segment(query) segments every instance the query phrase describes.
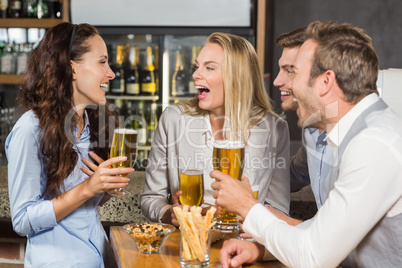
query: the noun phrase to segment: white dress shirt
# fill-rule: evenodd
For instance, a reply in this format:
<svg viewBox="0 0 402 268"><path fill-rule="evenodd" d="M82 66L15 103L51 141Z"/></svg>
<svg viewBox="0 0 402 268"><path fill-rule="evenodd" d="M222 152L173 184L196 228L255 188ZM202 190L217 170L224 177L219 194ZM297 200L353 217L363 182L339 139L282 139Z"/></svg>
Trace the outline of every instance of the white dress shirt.
<svg viewBox="0 0 402 268"><path fill-rule="evenodd" d="M402 120L395 115L390 109L372 113L368 116L366 122L368 127L355 136L350 142L343 155L339 168L338 178L323 205L314 218L296 226L291 226L278 219L260 204L255 205L250 211L246 218L243 226L244 230L265 246L274 256L286 265L292 267L336 267L357 246L376 224L384 217L395 217L401 213L402 199ZM335 154L334 161L337 161L337 151L340 144L354 122L364 110L379 99L376 94L371 94L363 99L338 122L328 135L327 140ZM387 250L385 247L377 250Z"/></svg>

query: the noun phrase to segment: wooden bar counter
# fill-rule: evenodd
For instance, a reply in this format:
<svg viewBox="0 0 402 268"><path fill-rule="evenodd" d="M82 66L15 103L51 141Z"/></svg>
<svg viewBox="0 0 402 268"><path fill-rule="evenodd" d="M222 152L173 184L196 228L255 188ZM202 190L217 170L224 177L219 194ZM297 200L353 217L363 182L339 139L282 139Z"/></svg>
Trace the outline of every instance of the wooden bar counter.
<svg viewBox="0 0 402 268"><path fill-rule="evenodd" d="M180 267L179 246L180 248L180 235L179 230L175 230L169 238L163 243L161 251L157 254L144 254L137 252L135 241L125 232L121 226L112 226L110 229L110 241L118 264L121 268L144 267L160 268ZM221 267L219 260L219 252L223 244L223 240L219 240L211 245L210 267ZM272 261L268 262L257 262L251 265L244 266L255 268L261 267L276 268L280 268L287 267L278 261Z"/></svg>

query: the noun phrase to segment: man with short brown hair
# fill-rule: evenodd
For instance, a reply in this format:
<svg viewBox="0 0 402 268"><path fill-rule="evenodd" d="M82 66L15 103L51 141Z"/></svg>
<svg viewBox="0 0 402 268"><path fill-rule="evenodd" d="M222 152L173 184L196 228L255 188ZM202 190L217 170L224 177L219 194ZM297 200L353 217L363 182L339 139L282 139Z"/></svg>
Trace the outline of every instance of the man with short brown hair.
<svg viewBox="0 0 402 268"><path fill-rule="evenodd" d="M359 28L347 23L321 22L310 23L306 30L306 41L301 47L294 64L295 73L291 87L299 105L297 111L300 127L313 127L326 130L328 134L327 141L334 151L334 164L325 183L323 194L324 203L314 218L295 226L291 226L280 220L255 199L246 178L241 182L217 171L212 171L210 176L219 180L211 185L215 192L216 204L240 215L245 219L243 227L245 231L253 236L260 244L237 240L228 240L220 251L222 267L238 266L246 262L252 262L264 255L264 247L285 265L292 267L335 267L339 265L343 267L399 267L402 262L402 181L402 121L379 97L376 87L379 59L372 45L371 38ZM243 200L240 203L233 200Z"/></svg>

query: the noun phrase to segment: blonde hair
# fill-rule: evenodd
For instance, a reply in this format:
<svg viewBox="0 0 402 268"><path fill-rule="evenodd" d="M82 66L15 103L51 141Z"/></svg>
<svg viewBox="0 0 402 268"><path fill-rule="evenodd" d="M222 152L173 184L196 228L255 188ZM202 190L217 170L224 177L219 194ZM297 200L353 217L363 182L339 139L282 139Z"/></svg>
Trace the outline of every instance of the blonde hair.
<svg viewBox="0 0 402 268"><path fill-rule="evenodd" d="M220 45L223 49L223 58L222 71L225 99L225 119L223 129L224 139L236 140L239 136L247 143L250 129L261 121L265 115L272 112L272 108L270 100L264 86L263 76L261 72L257 55L253 46L244 38L236 35L216 32L211 34L207 39L207 43L214 43ZM183 107L185 113L194 116L205 116L209 112L198 107L198 98L194 98L177 104Z"/></svg>

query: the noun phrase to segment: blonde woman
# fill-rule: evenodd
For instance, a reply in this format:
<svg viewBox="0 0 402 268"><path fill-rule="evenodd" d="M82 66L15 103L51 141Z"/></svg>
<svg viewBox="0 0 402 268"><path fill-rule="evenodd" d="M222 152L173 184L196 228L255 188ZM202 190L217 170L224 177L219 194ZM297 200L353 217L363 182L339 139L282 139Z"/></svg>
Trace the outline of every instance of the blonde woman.
<svg viewBox="0 0 402 268"><path fill-rule="evenodd" d="M159 221L179 225L172 211L174 206L178 205L180 170L186 168L198 168L204 170L204 179L205 193L203 206L208 207L215 204L210 185L214 180L208 175L213 169L212 158L212 140L229 139L240 135L245 143L245 164L243 175L249 178L252 185L259 185L259 202L288 214L290 200L289 191L289 139L287 123L272 112L270 101L263 84L263 80L255 50L247 40L236 35L221 33L212 33L196 59L196 70L193 75L195 85L199 92L195 98L170 106L162 113L153 142L146 171L146 180L141 199L141 206L143 214L152 221Z"/></svg>

